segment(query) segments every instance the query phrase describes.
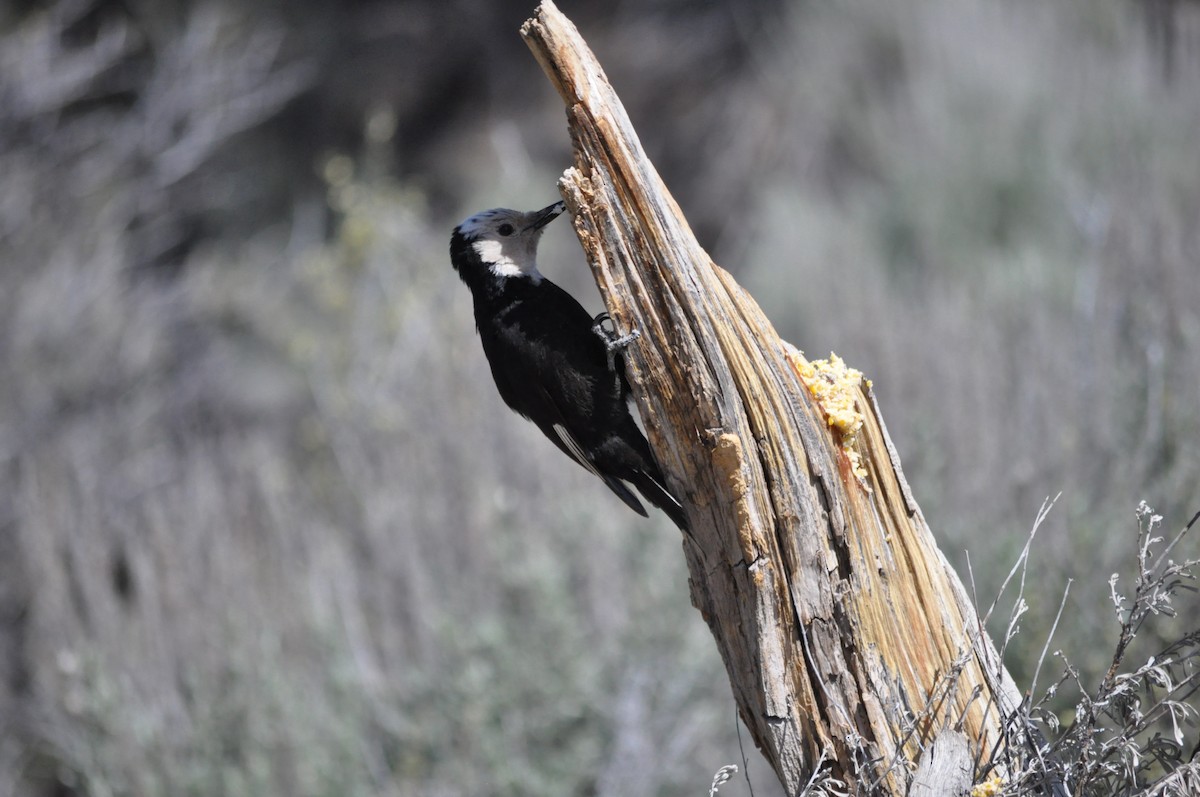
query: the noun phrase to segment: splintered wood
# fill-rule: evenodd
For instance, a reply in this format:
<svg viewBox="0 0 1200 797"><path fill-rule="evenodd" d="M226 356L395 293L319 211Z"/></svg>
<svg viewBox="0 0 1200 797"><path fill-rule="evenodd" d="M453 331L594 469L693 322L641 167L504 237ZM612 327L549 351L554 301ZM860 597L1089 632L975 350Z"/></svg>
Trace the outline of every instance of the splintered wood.
<svg viewBox="0 0 1200 797"><path fill-rule="evenodd" d="M1001 722L1022 699L980 626L961 582L941 554L905 482L868 382L844 386L837 410L846 426L827 423L832 411L816 402L801 377L815 373L797 350L781 340L752 298L707 256L648 158L613 88L580 34L551 2L544 2L520 31L566 105L575 163L559 184L608 310L621 331L638 329L642 338L627 350L628 371L654 452L687 511L692 533L684 542L693 602L709 625L725 663L742 718L789 794L799 794L818 764L858 793L905 794L919 759L945 733L962 730L966 762L968 772L999 744Z"/></svg>

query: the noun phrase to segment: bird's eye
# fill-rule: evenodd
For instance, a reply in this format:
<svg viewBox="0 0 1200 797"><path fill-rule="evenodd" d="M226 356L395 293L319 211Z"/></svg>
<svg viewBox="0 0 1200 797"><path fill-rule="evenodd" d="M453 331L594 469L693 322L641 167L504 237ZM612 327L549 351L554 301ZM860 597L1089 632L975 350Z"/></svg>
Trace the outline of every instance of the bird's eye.
<svg viewBox="0 0 1200 797"><path fill-rule="evenodd" d="M511 223L505 223L500 225L497 229L500 235L504 236L508 236L513 233L515 228Z"/></svg>

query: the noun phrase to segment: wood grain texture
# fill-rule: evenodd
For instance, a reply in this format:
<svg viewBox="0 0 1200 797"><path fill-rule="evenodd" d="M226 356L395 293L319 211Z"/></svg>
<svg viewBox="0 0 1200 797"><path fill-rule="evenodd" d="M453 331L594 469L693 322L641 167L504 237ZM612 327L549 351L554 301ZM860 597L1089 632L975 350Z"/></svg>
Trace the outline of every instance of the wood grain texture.
<svg viewBox="0 0 1200 797"><path fill-rule="evenodd" d="M789 794L799 794L824 750L827 768L860 793L905 794L921 753L946 729L961 728L974 759L985 758L999 740L1001 718L1017 708L1021 697L981 628L960 581L941 554L908 487L869 386L859 387L855 404L865 421L855 443L866 474L857 478L841 442L801 379L804 357L778 336L753 299L705 253L647 156L612 86L576 28L547 0L521 32L565 103L575 162L559 184L607 308L622 332L635 328L642 336L627 352L629 375L652 446L674 492L686 506L693 534L684 540L692 600L710 627L727 669L742 718Z"/></svg>

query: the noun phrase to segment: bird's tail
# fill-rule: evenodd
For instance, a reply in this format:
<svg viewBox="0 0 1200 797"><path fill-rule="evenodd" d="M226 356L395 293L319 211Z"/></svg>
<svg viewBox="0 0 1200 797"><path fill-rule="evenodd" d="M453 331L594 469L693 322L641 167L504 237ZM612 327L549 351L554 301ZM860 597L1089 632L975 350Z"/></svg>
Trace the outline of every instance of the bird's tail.
<svg viewBox="0 0 1200 797"><path fill-rule="evenodd" d="M685 532L689 530L683 508L679 501L670 493L662 483L662 476L658 473L651 474L639 469L629 480L647 501L667 514L679 529Z"/></svg>
<svg viewBox="0 0 1200 797"><path fill-rule="evenodd" d="M665 480L640 429L629 419L628 428L621 434L612 436L597 448L593 462L595 470L614 493L635 511L644 516L646 511L623 482L631 483L647 501L668 515L681 531L689 531L683 507L665 486Z"/></svg>
<svg viewBox="0 0 1200 797"><path fill-rule="evenodd" d="M631 509L643 517L648 517L648 514L642 504L638 499L621 480L615 477L600 474L604 482L614 494L615 494Z"/></svg>

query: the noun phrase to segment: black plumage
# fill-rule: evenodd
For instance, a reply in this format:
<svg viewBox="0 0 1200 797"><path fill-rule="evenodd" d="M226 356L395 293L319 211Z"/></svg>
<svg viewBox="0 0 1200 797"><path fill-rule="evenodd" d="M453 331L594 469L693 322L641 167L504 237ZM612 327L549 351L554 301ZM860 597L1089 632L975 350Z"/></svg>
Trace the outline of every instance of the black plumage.
<svg viewBox="0 0 1200 797"><path fill-rule="evenodd" d="M562 451L597 476L632 509L645 517L647 512L625 483L632 484L648 502L666 512L681 530L687 528L681 505L668 491L645 438L628 409L629 388L620 352L612 358L609 343L597 332L591 316L572 296L539 273L536 267L536 248L544 226L565 210L561 202L538 211L490 210L474 215L455 228L449 245L452 264L473 295L476 326L498 390L508 407L532 421Z"/></svg>

